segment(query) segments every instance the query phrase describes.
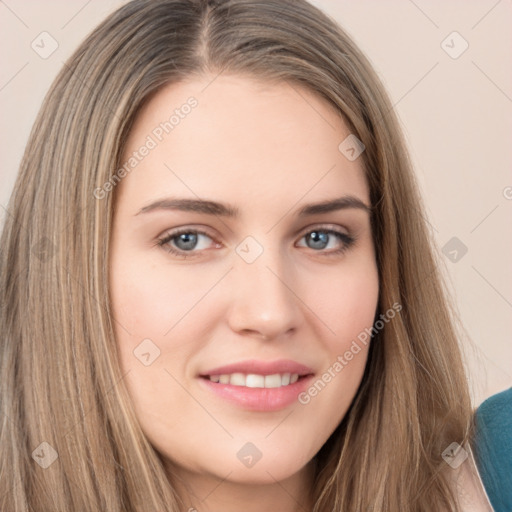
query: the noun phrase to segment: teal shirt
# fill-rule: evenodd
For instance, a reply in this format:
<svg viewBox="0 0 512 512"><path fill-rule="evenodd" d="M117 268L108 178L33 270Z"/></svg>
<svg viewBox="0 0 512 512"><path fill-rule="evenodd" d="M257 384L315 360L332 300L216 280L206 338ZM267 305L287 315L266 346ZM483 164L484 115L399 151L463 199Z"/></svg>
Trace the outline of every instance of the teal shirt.
<svg viewBox="0 0 512 512"><path fill-rule="evenodd" d="M476 425L476 433L474 451L476 462L485 488L495 512L512 512L512 387L505 391L492 396L483 402L478 408L475 415Z"/></svg>

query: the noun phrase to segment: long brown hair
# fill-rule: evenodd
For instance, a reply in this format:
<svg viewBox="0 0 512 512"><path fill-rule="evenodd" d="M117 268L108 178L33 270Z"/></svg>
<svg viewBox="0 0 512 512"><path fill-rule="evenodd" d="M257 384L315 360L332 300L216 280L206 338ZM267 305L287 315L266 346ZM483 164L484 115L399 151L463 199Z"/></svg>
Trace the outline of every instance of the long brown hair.
<svg viewBox="0 0 512 512"><path fill-rule="evenodd" d="M160 458L141 431L123 380L116 350L108 287L109 242L115 192L102 188L119 170L121 155L136 114L149 97L165 85L198 75L230 73L307 88L331 103L365 147L362 158L374 210L372 226L380 280L379 313L399 303L403 310L374 336L362 384L345 418L317 455L318 471L314 484L315 512L349 511L456 510L455 500L445 479L442 452L451 443L469 439L471 406L453 319L399 124L387 95L366 57L337 23L304 0L134 0L116 11L91 33L65 65L49 91L32 130L9 206L1 241L1 280L0 510L8 511L94 511L115 512L178 511L180 502L167 477Z"/></svg>

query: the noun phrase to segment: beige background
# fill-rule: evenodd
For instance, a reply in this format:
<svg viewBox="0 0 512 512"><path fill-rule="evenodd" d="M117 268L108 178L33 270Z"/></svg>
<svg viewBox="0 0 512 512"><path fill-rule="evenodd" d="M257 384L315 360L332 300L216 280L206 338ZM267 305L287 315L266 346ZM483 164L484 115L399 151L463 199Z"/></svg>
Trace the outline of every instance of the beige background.
<svg viewBox="0 0 512 512"><path fill-rule="evenodd" d="M512 301L512 215L512 65L512 0L449 1L403 0L384 1L314 0L315 4L335 18L351 35L370 59L388 90L404 129L428 209L429 219L440 250L454 237L467 247L467 253L454 262L453 246L445 246L443 260L448 279L470 339L466 344L475 405L491 395L512 385L512 339L511 335ZM0 95L1 120L0 223L7 214L7 204L27 137L44 95L65 60L89 31L109 13L124 2L109 0L70 0L66 1L2 0L0 4L0 36L1 40ZM39 42L41 32L48 32L58 43L58 49L45 60L31 48L32 41ZM467 51L453 59L468 44Z"/></svg>

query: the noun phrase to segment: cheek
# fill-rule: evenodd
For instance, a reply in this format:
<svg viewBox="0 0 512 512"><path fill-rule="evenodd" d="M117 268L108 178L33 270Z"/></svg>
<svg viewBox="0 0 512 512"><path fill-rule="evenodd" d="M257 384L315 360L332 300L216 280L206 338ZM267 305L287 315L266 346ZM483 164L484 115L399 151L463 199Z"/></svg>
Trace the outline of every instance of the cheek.
<svg viewBox="0 0 512 512"><path fill-rule="evenodd" d="M134 255L130 260L126 258L116 258L112 259L111 294L115 333L122 371L127 373L126 382L142 422L148 415L152 417L166 416L165 423L173 422L161 405L173 406L184 401L187 397L171 375L175 376L181 383L184 379L187 361L199 350L212 315L211 303L205 295L219 279L216 272L185 272L177 266L173 268L153 265Z"/></svg>
<svg viewBox="0 0 512 512"><path fill-rule="evenodd" d="M370 341L370 336L378 303L379 287L378 273L375 263L370 260L365 264L348 266L333 274L329 278L317 280L314 294L310 294L311 304L315 305L315 313L329 329L330 335L325 336L323 340L326 357L322 370L306 391L299 398L299 402L310 411L311 415L319 419L316 423L327 437L330 434L345 414L351 403L360 384L366 365Z"/></svg>
<svg viewBox="0 0 512 512"><path fill-rule="evenodd" d="M362 332L373 324L377 307L379 291L378 280L376 272L368 271L365 275L344 280L344 288L340 290L337 307L331 312L336 323L335 326L336 332L343 333L341 341L342 349L346 344L348 335L350 340L354 339Z"/></svg>
<svg viewBox="0 0 512 512"><path fill-rule="evenodd" d="M354 337L373 323L378 302L379 290L378 272L375 263L368 258L368 262L356 262L350 265L342 266L338 270L312 277L303 289L303 296L307 298L312 310L327 328L332 336L327 336L330 352L341 350Z"/></svg>
<svg viewBox="0 0 512 512"><path fill-rule="evenodd" d="M162 338L180 322L194 307L199 302L211 285L211 279L206 278L199 273L180 271L180 268L170 269L149 265L145 262L135 259L131 262L120 262L112 276L112 297L114 316L119 325L120 339L126 338L126 330L135 339L151 337Z"/></svg>
<svg viewBox="0 0 512 512"><path fill-rule="evenodd" d="M112 261L111 293L115 332L122 371L126 374L124 382L127 387L141 425L155 446L168 437L169 433L183 421L181 414L169 414L169 411L189 412L187 407L193 407L189 397L178 383L184 381L183 370L184 364L198 347L190 339L200 339L194 330L200 324L189 320L194 317L195 306L208 288L208 283L201 284L200 276L169 269L164 273L161 266L156 267L135 257L130 261L120 258Z"/></svg>

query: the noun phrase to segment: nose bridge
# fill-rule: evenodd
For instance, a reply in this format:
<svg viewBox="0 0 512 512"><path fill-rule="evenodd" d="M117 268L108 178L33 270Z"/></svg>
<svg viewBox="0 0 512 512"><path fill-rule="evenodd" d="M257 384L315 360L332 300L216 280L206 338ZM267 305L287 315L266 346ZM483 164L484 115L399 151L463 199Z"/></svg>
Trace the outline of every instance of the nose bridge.
<svg viewBox="0 0 512 512"><path fill-rule="evenodd" d="M237 331L253 331L270 338L283 334L300 324L300 311L297 298L291 288L293 282L292 267L285 259L285 255L279 247L264 246L251 237L247 237L236 249L237 255L232 273L233 293L230 321L232 328Z"/></svg>

